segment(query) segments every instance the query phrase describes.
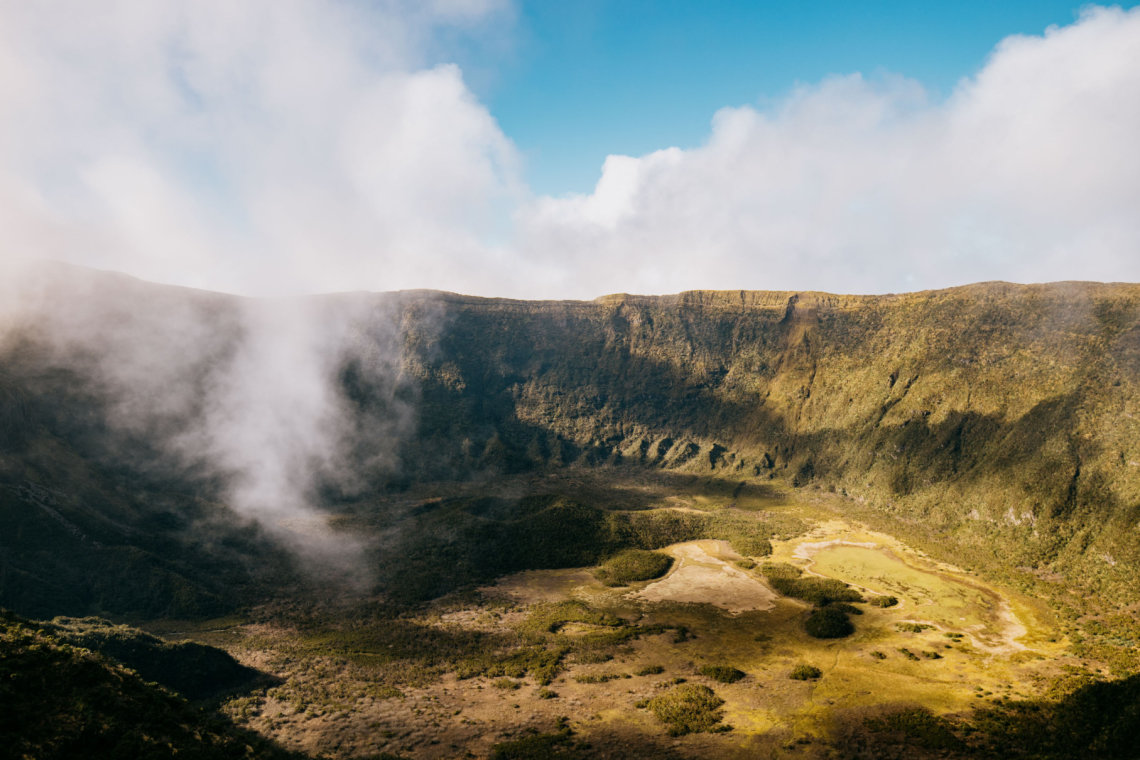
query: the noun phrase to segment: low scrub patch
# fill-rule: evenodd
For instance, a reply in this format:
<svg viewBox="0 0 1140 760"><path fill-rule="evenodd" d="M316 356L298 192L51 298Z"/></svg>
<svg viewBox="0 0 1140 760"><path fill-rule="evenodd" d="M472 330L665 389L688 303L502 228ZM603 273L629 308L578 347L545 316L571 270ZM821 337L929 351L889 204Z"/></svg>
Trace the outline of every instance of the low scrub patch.
<svg viewBox="0 0 1140 760"><path fill-rule="evenodd" d="M672 557L661 552L639 549L627 549L612 556L595 571L596 577L607 586L620 586L639 581L649 580L660 577L668 571L673 562Z"/></svg>
<svg viewBox="0 0 1140 760"><path fill-rule="evenodd" d="M861 595L854 589L839 580L803 575L799 567L783 563L764 563L761 568L769 583L775 590L784 595L821 605L837 602L863 602Z"/></svg>
<svg viewBox="0 0 1140 760"><path fill-rule="evenodd" d="M594 684L605 683L613 680L617 680L628 676L617 673L604 673L600 674L580 674L575 676L574 681L585 684Z"/></svg>
<svg viewBox="0 0 1140 760"><path fill-rule="evenodd" d="M896 606L899 600L893 596L885 595L887 596L876 596L870 599L869 603L875 607L886 608Z"/></svg>
<svg viewBox="0 0 1140 760"><path fill-rule="evenodd" d="M721 665L706 665L698 669L701 675L726 684L736 682L744 678L746 674L740 670L729 666Z"/></svg>
<svg viewBox="0 0 1140 760"><path fill-rule="evenodd" d="M909 739L911 743L925 749L940 750L957 750L962 748L962 743L951 729L951 724L946 720L934 715L926 708L908 708L877 718L868 719L865 724L870 731L877 733L891 733Z"/></svg>
<svg viewBox="0 0 1140 760"><path fill-rule="evenodd" d="M720 708L725 703L710 687L696 684L683 684L648 701L648 707L659 721L667 727L669 735L678 736L693 733L723 730L718 726L723 718L723 712Z"/></svg>
<svg viewBox="0 0 1140 760"><path fill-rule="evenodd" d="M792 671L789 676L792 680L812 680L820 678L823 672L817 667L805 664L798 664Z"/></svg>
<svg viewBox="0 0 1140 760"><path fill-rule="evenodd" d="M570 757L578 755L572 749L572 733L566 718L560 718L555 733L536 733L532 735L497 744L492 749L490 760L547 760L558 757Z"/></svg>

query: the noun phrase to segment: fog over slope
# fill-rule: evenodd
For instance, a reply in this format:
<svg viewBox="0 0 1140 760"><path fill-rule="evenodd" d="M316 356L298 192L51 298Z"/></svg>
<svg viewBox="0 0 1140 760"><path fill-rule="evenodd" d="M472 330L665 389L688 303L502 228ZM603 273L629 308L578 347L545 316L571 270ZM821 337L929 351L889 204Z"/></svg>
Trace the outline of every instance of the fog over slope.
<svg viewBox="0 0 1140 760"><path fill-rule="evenodd" d="M425 291L261 301L148 284L123 276L66 267L36 267L5 306L0 384L4 433L0 467L4 546L2 604L36 613L105 609L163 611L225 606L228 593L272 572L335 573L368 587L369 536L333 531L323 515L414 483L563 467L629 464L746 479L778 478L802 487L835 490L918 527L969 562L1057 575L1112 596L1130 599L1140 564L1134 538L1140 516L1140 436L1136 420L1140 374L1140 286L1085 283L1021 286L996 283L897 296L839 296L815 293L724 291L653 297L615 295L588 302L507 301ZM155 588L125 591L113 579L140 567ZM88 571L72 592L67 582Z"/></svg>

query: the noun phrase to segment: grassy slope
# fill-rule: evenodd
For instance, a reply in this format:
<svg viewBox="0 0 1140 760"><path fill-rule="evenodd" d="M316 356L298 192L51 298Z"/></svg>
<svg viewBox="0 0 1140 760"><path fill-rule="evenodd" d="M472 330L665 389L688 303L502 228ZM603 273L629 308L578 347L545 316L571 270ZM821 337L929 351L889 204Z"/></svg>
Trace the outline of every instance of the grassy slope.
<svg viewBox="0 0 1140 760"><path fill-rule="evenodd" d="M77 757L96 758L188 758L196 760L219 758L285 758L293 757L214 714L191 707L184 700L87 649L69 644L0 610L0 735L5 736L4 756L44 759Z"/></svg>

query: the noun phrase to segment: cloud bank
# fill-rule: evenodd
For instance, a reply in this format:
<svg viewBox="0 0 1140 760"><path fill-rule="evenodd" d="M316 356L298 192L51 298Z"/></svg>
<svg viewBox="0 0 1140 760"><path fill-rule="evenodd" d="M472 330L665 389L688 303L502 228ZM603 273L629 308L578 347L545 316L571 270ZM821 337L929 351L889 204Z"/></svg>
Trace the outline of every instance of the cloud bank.
<svg viewBox="0 0 1140 760"><path fill-rule="evenodd" d="M948 101L931 104L919 83L889 76L870 81L857 73L802 87L769 112L746 106L717 112L707 144L695 150L664 150L638 158L611 156L592 195L536 201L520 215L523 246L548 258L550 282L572 279L572 271L609 262L611 284L636 291L663 292L689 287L807 289L870 293L938 287L990 279L1034 282L1065 279L1132 280L1140 278L1140 149L1140 11L1093 9L1074 26L1049 30L1041 37L1009 37L999 45L977 77L962 81Z"/></svg>
<svg viewBox="0 0 1140 760"><path fill-rule="evenodd" d="M1140 149L1140 9L1091 8L1073 25L1001 40L982 69L944 101L932 103L919 83L897 76L840 75L800 88L770 108L730 107L715 114L706 144L692 150L666 149L641 157L609 156L591 195L535 198L527 191L517 151L453 65L427 62L448 34L493 35L509 24L511 9L495 2L382 3L119 1L107 5L7 2L0 6L0 218L9 252L126 271L145 278L244 293L424 287L520 297L590 297L613 291L670 292L696 287L809 289L879 292L939 287L979 280L1140 279Z"/></svg>

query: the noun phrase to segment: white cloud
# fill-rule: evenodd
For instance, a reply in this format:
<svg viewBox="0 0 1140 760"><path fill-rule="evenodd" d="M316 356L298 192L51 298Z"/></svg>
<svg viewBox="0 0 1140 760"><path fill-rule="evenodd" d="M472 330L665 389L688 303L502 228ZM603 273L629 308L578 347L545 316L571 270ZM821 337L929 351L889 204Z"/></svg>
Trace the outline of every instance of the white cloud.
<svg viewBox="0 0 1140 760"><path fill-rule="evenodd" d="M977 280L1140 279L1140 148L1140 10L1091 9L1075 24L1001 42L980 72L943 102L930 102L920 84L901 77L836 76L798 90L772 108L730 107L715 114L705 146L608 158L593 194L558 198L528 196L513 145L452 65L428 64L452 33L499 36L513 14L506 0L458 0L327 3L306 0L32 3L0 0L0 224L9 250L120 270L157 280L242 292L430 287L517 297L589 297L612 291L670 292L688 288L807 288L870 292L945 286Z"/></svg>
<svg viewBox="0 0 1140 760"><path fill-rule="evenodd" d="M390 288L425 284L434 278L455 288L484 276L479 259L489 233L520 193L513 147L467 87L455 65L426 66L424 57L438 29L476 27L510 12L502 1L325 3L307 0L120 2L100 3L0 3L0 64L0 110L0 217L9 250L124 271L150 279L241 292Z"/></svg>
<svg viewBox="0 0 1140 760"><path fill-rule="evenodd" d="M976 77L963 81L946 103L928 103L920 84L893 76L870 82L859 75L836 77L799 90L770 112L748 107L724 109L715 116L707 144L697 149L662 151L638 158L610 156L593 195L537 199L519 214L520 247L542 261L547 288L587 296L603 291L670 292L689 288L820 289L844 292L883 292L947 286L980 280L1140 279L1140 76L1140 10L1092 9L1076 24L1034 37L1011 37L1002 42ZM599 273L592 282L578 272Z"/></svg>

